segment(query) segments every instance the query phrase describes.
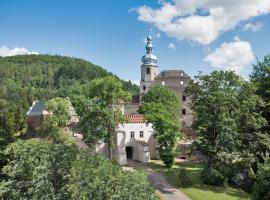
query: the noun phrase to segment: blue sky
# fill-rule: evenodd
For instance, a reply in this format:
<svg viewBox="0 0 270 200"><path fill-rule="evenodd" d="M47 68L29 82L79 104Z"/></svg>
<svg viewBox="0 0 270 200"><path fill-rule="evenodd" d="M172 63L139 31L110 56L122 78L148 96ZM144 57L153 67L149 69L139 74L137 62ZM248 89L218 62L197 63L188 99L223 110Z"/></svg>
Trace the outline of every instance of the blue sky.
<svg viewBox="0 0 270 200"><path fill-rule="evenodd" d="M208 73L215 69L232 69L244 76L249 74L256 57L262 59L264 55L269 54L270 34L270 0L240 0L234 4L232 0L221 0L214 3L210 0L201 1L197 0L191 1L178 0L168 1L140 0L120 0L114 1L106 0L0 0L0 55L3 56L16 54L16 52L37 52L41 54L56 54L82 58L101 66L127 80L140 80L140 73L141 57L145 52L144 38L146 37L148 24L152 25L152 34L155 54L158 58L159 71L166 69L182 69L192 76L196 75L200 71Z"/></svg>

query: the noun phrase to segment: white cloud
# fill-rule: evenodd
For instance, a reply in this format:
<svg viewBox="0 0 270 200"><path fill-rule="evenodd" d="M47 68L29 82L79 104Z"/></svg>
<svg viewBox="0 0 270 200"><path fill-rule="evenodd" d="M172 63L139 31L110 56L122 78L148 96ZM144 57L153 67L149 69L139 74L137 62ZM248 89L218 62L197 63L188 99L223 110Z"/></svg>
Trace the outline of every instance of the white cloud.
<svg viewBox="0 0 270 200"><path fill-rule="evenodd" d="M175 49L175 45L172 43L171 42L168 46L169 49Z"/></svg>
<svg viewBox="0 0 270 200"><path fill-rule="evenodd" d="M254 32L258 31L259 30L263 27L263 24L259 22L255 23L248 23L244 25L243 30L245 31L250 30Z"/></svg>
<svg viewBox="0 0 270 200"><path fill-rule="evenodd" d="M0 48L0 56L4 57L9 56L21 55L32 54L39 54L36 52L31 52L24 48L20 48L16 47L12 49L7 48L9 47L3 46L1 47Z"/></svg>
<svg viewBox="0 0 270 200"><path fill-rule="evenodd" d="M232 70L239 74L242 72L245 67L250 65L254 60L254 56L250 43L243 41L237 36L236 36L233 41L229 43L225 43L221 44L221 46L214 50L212 53L208 54L204 61L210 63L211 66L217 69L226 70Z"/></svg>
<svg viewBox="0 0 270 200"><path fill-rule="evenodd" d="M137 10L138 14L138 20L153 24L161 31L165 32L168 36L177 38L177 39L181 40L185 39L193 41L206 45L212 42L221 34L226 31L233 29L241 22L249 20L254 17L267 14L270 12L270 0L218 0L173 0L172 4L168 2L163 2L160 8L154 9L150 7L146 6L139 7Z"/></svg>
<svg viewBox="0 0 270 200"><path fill-rule="evenodd" d="M159 33L157 33L156 36L157 38L161 38L161 34Z"/></svg>

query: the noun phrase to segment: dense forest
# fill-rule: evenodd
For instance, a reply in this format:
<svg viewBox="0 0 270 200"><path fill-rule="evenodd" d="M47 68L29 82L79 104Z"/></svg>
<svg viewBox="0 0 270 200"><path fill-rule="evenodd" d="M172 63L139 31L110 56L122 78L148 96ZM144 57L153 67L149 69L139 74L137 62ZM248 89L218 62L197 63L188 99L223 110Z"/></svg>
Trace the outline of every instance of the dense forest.
<svg viewBox="0 0 270 200"><path fill-rule="evenodd" d="M47 100L56 97L71 97L81 94L83 86L88 82L96 78L110 76L114 76L113 74L98 66L82 59L61 56L41 55L19 55L21 56L4 57L0 57L0 108L1 114L0 119L1 127L0 131L17 132L21 131L25 125L25 115L34 100ZM134 85L129 81L125 81L121 80L125 90L133 94L138 93L138 86ZM115 77L120 80L116 75Z"/></svg>

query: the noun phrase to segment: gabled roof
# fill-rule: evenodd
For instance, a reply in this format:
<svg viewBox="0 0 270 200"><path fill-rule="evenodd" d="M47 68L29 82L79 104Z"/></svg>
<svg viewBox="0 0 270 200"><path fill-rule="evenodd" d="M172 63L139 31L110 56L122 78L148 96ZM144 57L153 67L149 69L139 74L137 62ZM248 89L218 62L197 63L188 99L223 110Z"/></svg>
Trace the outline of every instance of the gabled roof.
<svg viewBox="0 0 270 200"><path fill-rule="evenodd" d="M129 114L127 115L126 116L127 122L130 123L144 123L147 121L144 119L144 115L140 114Z"/></svg>
<svg viewBox="0 0 270 200"><path fill-rule="evenodd" d="M27 116L39 116L43 114L44 106L45 106L45 102L41 101L35 101L33 104L33 105L30 109L27 114Z"/></svg>
<svg viewBox="0 0 270 200"><path fill-rule="evenodd" d="M189 79L189 75L187 74L182 70L164 70L162 71L158 74L156 78L175 78L184 77L188 77Z"/></svg>

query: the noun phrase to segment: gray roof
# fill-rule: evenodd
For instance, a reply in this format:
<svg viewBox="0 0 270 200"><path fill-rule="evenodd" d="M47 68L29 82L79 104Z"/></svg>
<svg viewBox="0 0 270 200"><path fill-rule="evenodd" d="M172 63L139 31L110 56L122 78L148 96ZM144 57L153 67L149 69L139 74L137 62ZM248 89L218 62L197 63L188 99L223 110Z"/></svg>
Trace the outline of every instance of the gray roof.
<svg viewBox="0 0 270 200"><path fill-rule="evenodd" d="M156 78L175 78L184 77L189 77L187 78L191 77L182 70L164 70L160 72ZM180 75L183 73L183 76Z"/></svg>
<svg viewBox="0 0 270 200"><path fill-rule="evenodd" d="M29 116L37 116L42 115L44 109L45 103L46 102L40 101L36 101L32 107L31 107L29 112L26 114Z"/></svg>

